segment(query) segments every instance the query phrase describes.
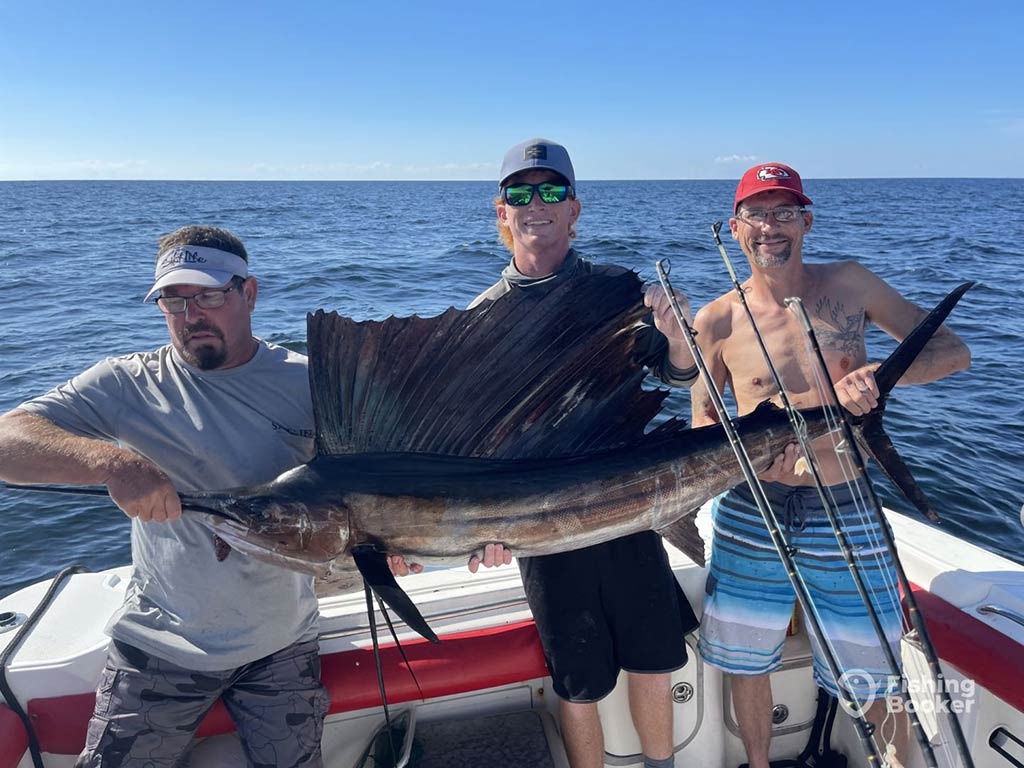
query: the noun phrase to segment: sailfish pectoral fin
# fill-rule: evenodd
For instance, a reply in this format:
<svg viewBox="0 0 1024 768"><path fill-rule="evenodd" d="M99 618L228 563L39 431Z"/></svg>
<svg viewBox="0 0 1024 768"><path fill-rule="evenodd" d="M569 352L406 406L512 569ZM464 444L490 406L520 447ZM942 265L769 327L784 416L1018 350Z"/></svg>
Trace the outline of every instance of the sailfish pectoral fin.
<svg viewBox="0 0 1024 768"><path fill-rule="evenodd" d="M440 643L439 639L429 626L416 606L398 584L387 565L387 554L371 546L359 546L352 549L352 557L359 571L370 588L389 607L412 629L432 643Z"/></svg>

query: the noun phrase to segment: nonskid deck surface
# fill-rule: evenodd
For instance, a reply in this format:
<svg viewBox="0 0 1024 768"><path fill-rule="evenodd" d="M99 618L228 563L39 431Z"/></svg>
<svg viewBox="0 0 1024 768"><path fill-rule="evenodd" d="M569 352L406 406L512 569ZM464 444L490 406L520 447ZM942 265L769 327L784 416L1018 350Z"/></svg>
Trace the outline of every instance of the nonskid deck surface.
<svg viewBox="0 0 1024 768"><path fill-rule="evenodd" d="M553 745L549 738L550 728L545 728L544 713L529 710L415 724L408 752L408 768L478 768L495 760L506 766L531 766L537 768L560 768L564 763L564 754L556 740ZM374 740L370 753L375 761L366 760L365 768L384 764L390 753L386 730L382 730ZM403 755L403 740L407 737L405 729L400 728L395 731L396 749ZM552 745L557 749L561 757L558 763L552 753Z"/></svg>

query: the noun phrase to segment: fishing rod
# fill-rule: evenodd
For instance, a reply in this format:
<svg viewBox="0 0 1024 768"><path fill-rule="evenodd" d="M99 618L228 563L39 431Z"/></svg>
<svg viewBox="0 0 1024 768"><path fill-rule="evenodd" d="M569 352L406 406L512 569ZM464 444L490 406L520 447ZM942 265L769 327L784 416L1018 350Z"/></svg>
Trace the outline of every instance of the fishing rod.
<svg viewBox="0 0 1024 768"><path fill-rule="evenodd" d="M896 553L895 542L884 515L883 508L872 483L866 472L866 467L856 446L854 433L848 420L840 407L838 417L846 442L852 447L848 452L859 476L863 478L880 533L891 554L899 585L903 593L909 619L933 679L941 705L938 710L946 715L959 756L967 768L973 768L973 763L961 725L953 707L936 651L928 633L925 622L904 569ZM823 355L805 307L799 298L786 298L785 303L798 317L821 370L827 371ZM824 376L827 388L835 402L840 402L830 377ZM916 707L910 713L916 717Z"/></svg>
<svg viewBox="0 0 1024 768"><path fill-rule="evenodd" d="M755 335L761 352L776 385L782 405L788 416L797 441L805 458L825 514L836 536L840 550L884 655L892 677L900 680L900 695L904 702L910 702L909 681L893 651L855 558L852 544L838 515L838 510L826 493L803 418L792 404L783 385L779 371L767 349L763 336L751 310L730 258L720 237L722 222L717 220L711 227L714 240L732 281L733 286ZM936 757L921 723L916 707L906 706L915 739L919 745L929 768L937 768ZM893 549L889 549L891 560L898 561ZM820 365L824 366L824 358L819 358ZM791 299L786 299L786 305L790 306ZM848 438L852 447L852 438Z"/></svg>
<svg viewBox="0 0 1024 768"><path fill-rule="evenodd" d="M820 618L793 557L796 552L783 537L780 527L733 422L696 341L696 334L682 312L669 279L671 264L667 259L656 261L658 278L667 296L675 318L683 333L684 340L707 385L709 396L759 510L766 524L773 543L781 558L798 599L806 614L813 630L820 639L829 669L836 682L841 681L840 668L835 650L822 630ZM839 692L850 697L844 703L857 724L856 730L866 754L868 766L880 765L879 749L872 736L876 727L866 719L866 714L856 704L856 699L844 682L838 686Z"/></svg>

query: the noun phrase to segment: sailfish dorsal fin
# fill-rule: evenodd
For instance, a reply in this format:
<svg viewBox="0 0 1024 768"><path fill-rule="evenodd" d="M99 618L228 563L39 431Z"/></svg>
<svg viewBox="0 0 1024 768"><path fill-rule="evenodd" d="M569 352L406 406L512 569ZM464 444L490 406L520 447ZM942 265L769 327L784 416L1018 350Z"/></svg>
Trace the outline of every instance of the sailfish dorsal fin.
<svg viewBox="0 0 1024 768"><path fill-rule="evenodd" d="M515 288L503 297L468 310L449 309L437 317L391 317L383 321L358 321L322 310L308 316L308 346L319 455L371 452L417 452L495 458L537 458L595 452L638 441L667 393L641 389L644 372L635 360L641 334L655 332L640 321L649 311L643 306L640 280L634 272L616 274L581 274L544 291Z"/></svg>

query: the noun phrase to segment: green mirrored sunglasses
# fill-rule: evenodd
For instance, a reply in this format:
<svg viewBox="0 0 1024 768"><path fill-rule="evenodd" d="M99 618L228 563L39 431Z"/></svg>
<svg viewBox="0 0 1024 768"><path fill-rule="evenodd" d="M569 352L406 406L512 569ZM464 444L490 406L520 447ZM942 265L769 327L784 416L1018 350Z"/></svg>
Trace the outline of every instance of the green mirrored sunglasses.
<svg viewBox="0 0 1024 768"><path fill-rule="evenodd" d="M539 184L517 184L503 188L503 199L507 204L518 207L527 205L532 201L535 191L544 203L551 204L563 202L568 198L570 189L568 185L544 182Z"/></svg>

